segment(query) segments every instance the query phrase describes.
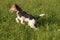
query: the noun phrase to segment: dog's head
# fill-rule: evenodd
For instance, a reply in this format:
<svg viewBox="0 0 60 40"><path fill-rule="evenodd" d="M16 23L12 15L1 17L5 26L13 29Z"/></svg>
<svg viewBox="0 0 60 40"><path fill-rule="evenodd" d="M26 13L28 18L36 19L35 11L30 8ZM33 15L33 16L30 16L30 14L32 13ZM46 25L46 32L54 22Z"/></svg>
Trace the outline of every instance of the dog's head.
<svg viewBox="0 0 60 40"><path fill-rule="evenodd" d="M12 6L9 10L9 12L14 12L15 10L15 12L19 11L23 11L22 10L18 5L15 4L13 5Z"/></svg>

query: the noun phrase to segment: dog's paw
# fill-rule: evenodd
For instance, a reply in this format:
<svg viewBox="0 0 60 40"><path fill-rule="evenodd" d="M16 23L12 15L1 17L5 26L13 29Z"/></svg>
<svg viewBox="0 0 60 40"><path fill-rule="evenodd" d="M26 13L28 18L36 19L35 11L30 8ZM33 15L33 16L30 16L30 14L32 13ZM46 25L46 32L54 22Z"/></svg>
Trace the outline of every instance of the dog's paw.
<svg viewBox="0 0 60 40"><path fill-rule="evenodd" d="M19 21L15 21L18 23L19 23Z"/></svg>
<svg viewBox="0 0 60 40"><path fill-rule="evenodd" d="M38 28L33 28L36 30L38 30Z"/></svg>
<svg viewBox="0 0 60 40"><path fill-rule="evenodd" d="M26 23L20 23L24 25Z"/></svg>

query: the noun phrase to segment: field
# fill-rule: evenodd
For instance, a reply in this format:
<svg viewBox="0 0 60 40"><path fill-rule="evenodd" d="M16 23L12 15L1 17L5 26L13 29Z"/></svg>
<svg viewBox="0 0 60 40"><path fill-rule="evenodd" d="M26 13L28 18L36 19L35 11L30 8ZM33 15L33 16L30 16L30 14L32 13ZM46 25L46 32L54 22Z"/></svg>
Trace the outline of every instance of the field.
<svg viewBox="0 0 60 40"><path fill-rule="evenodd" d="M60 40L60 0L0 0L0 40ZM15 22L17 21L15 21L16 15L14 11L14 13L10 13L9 10L10 7L14 4L15 4L15 3L19 5L19 7L20 7L29 14L34 15L32 16L38 15L42 13L43 13L47 14L43 17L41 17L37 20L36 21L38 22L36 22L38 29L38 30L31 29L27 24L23 25L20 23L19 24Z"/></svg>

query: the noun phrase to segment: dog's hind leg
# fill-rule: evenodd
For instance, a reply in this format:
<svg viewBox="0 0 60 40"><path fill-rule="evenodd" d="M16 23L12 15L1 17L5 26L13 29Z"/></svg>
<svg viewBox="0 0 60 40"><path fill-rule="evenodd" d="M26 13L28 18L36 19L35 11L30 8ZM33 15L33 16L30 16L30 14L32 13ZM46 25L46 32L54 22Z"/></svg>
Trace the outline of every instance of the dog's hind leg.
<svg viewBox="0 0 60 40"><path fill-rule="evenodd" d="M37 29L33 23L33 25L28 23L29 26L34 29Z"/></svg>
<svg viewBox="0 0 60 40"><path fill-rule="evenodd" d="M35 26L35 19L34 21L32 20L28 22L28 24L31 28L36 29L37 29Z"/></svg>

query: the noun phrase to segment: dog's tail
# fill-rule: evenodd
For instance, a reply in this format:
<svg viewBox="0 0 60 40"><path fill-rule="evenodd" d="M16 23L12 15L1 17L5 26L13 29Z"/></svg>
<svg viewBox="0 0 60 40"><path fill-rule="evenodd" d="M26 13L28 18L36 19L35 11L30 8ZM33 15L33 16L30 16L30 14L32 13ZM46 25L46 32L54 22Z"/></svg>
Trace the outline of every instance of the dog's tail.
<svg viewBox="0 0 60 40"><path fill-rule="evenodd" d="M35 16L35 19L39 19L41 17L45 16L45 14L41 14L37 16Z"/></svg>
<svg viewBox="0 0 60 40"><path fill-rule="evenodd" d="M45 16L45 14L41 14L39 15L40 17Z"/></svg>

